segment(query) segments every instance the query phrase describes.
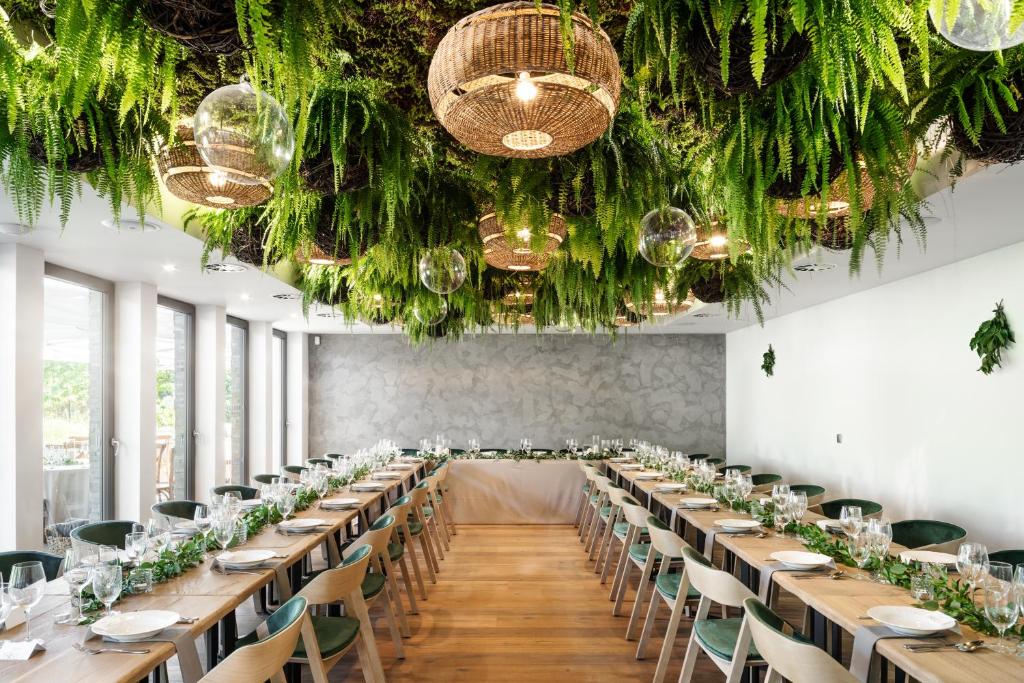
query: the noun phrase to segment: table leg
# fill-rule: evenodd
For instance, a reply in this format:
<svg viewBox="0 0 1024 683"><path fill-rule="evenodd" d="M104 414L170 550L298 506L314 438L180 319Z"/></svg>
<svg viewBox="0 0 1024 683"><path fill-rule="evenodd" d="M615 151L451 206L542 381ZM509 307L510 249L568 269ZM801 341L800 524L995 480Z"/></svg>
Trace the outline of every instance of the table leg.
<svg viewBox="0 0 1024 683"><path fill-rule="evenodd" d="M842 639L843 631L837 623L831 623L831 651L830 653L836 661L842 663L843 650Z"/></svg>
<svg viewBox="0 0 1024 683"><path fill-rule="evenodd" d="M235 649L235 645L238 638L236 615L234 611L230 611L221 621L221 638L223 646L223 652L225 657L229 656Z"/></svg>
<svg viewBox="0 0 1024 683"><path fill-rule="evenodd" d="M814 644L823 650L828 651L827 644L827 639L828 633L826 620L822 614L812 608L811 612L812 636Z"/></svg>
<svg viewBox="0 0 1024 683"><path fill-rule="evenodd" d="M219 661L219 623L215 622L205 633L205 640L207 660L207 671L213 669Z"/></svg>

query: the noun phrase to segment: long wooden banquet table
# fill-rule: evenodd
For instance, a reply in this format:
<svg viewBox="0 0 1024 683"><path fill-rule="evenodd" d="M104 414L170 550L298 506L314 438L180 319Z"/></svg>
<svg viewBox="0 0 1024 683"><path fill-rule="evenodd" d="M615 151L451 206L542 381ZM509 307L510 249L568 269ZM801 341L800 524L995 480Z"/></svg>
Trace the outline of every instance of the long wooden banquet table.
<svg viewBox="0 0 1024 683"><path fill-rule="evenodd" d="M876 623L864 618L869 608L881 605L916 605L908 590L895 586L851 579L832 580L825 576L813 579L795 579L798 573L776 572L772 575L773 583L805 604L811 611L812 636L817 644L828 648L837 659L841 659L841 630L853 635L860 627ZM915 637L878 639L875 650L881 658L897 668L896 676L906 675L924 683L966 683L1024 681L1024 659L985 648L969 654L952 650L913 654L902 646L909 642L922 642ZM678 507L680 500L694 493L673 494L653 491L659 483L653 481L635 480L636 472L622 469L621 464L608 462L608 473L655 514L659 514L667 521L674 519L694 532L695 548L703 552L706 533L713 529L715 520L738 516L736 511L691 510ZM750 585L757 587L757 572L772 562L769 555L777 550L803 550L800 540L769 535L765 539L752 536L734 536L718 533L715 537L715 546L746 565L745 569L751 570ZM962 624L961 640L992 639ZM812 522L823 517L809 512L803 521ZM843 566L845 573L854 574L862 570Z"/></svg>
<svg viewBox="0 0 1024 683"><path fill-rule="evenodd" d="M276 578L278 566L288 568L294 591L301 575L303 558L326 542L331 535L343 540L374 519L422 476L423 464L405 471L400 479L382 480L384 491L351 491L348 487L333 494L360 499L357 507L339 511L331 511L314 506L295 514L296 518L312 517L330 521L331 528L308 534L282 534L269 527L244 543L246 549L273 549L280 557L271 568L253 569L251 573L217 573L208 561L171 580L155 585L152 593L128 596L115 604L114 609L124 612L153 609L171 610L197 621L186 626L194 637L207 637L207 670L216 664L218 643L226 655L232 650L236 635L234 610ZM146 655L110 653L89 655L72 648L86 636L86 627L55 624L54 615L68 600L68 589L62 578L48 583L45 597L32 612L33 635L44 640L46 651L35 655L26 661L0 661L0 681L121 682L128 683L146 679L150 672L175 655L173 643L165 642L132 643L124 647L150 650ZM18 640L26 637L23 625L0 633L0 640ZM89 646L99 645L99 641L92 641Z"/></svg>

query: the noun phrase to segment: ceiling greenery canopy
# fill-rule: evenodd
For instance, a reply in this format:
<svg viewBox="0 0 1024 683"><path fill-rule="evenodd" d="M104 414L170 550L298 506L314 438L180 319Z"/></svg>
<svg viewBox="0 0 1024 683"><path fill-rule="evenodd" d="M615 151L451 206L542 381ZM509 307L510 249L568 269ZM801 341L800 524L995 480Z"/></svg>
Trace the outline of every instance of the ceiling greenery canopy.
<svg viewBox="0 0 1024 683"><path fill-rule="evenodd" d="M1012 46L1024 18L1024 2L1008 2L994 52L958 47L939 34L972 38L962 9L984 7L973 0L679 0L490 3L455 0L347 1L0 0L5 19L0 30L0 180L23 220L36 222L45 202L56 203L65 222L83 179L108 199L116 216L124 203L158 214L162 190L197 204L187 217L205 230L206 258L223 252L260 267L294 261L308 311L376 324L401 324L413 339L448 338L495 326L609 330L654 322L656 311L687 311L694 302L722 303L735 315L748 306L759 316L792 259L814 246L850 252L853 271L906 240L926 240L922 205L910 178L929 156L954 154L989 164L1024 160L1024 48ZM208 94L245 78L256 92L250 123L257 147L294 136L294 155L281 173L246 185L245 158L231 169L203 165L207 155L192 118ZM677 265L658 268L639 254L640 224L649 213L669 206L687 213L700 240ZM441 296L423 285L420 259L455 249L465 260L465 283ZM281 107L288 130L261 129L263 114ZM504 49L473 49L488 38L503 41ZM507 251L499 263L482 238Z"/></svg>

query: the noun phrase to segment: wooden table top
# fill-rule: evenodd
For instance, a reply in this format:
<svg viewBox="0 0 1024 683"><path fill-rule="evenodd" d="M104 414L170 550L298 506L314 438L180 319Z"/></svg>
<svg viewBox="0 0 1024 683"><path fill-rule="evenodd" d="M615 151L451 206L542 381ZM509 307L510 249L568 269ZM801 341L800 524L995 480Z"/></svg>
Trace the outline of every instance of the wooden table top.
<svg viewBox="0 0 1024 683"><path fill-rule="evenodd" d="M971 682L1024 680L1024 660L986 648L967 654L951 650L943 652L911 653L902 646L921 639L907 637L878 640L876 651L915 679L927 683ZM883 605L917 605L908 591L899 587L863 580L797 579L790 572L775 572L773 582L851 634L864 625L878 623L862 618L871 607ZM781 550L804 550L802 543L795 538L782 538L772 534L765 538L716 534L715 543L732 552L751 567L759 570L772 562L768 557L771 553ZM635 479L636 471L624 470L616 463L608 463L609 468L635 487L669 509L675 508L683 497L705 494L674 494L653 491L659 482ZM714 527L715 520L743 515L726 509L718 511L676 508L676 514L701 531L706 532ZM992 641L992 637L981 634L962 624L962 640L982 639ZM850 575L866 573L856 568L842 567ZM823 517L809 512L804 521L812 522ZM894 544L892 550L902 549Z"/></svg>
<svg viewBox="0 0 1024 683"><path fill-rule="evenodd" d="M24 662L0 661L0 681L30 681L51 680L69 683L92 681L135 683L175 654L173 645L165 642L149 642L125 647L150 649L147 655L115 654L86 655L72 648L72 644L83 639L87 627L55 624L54 615L67 603L68 589L62 578L48 583L45 597L33 612L33 634L44 640L47 650ZM191 632L198 638L274 578L275 572L270 568L253 570L254 574L221 574L212 570L212 562L208 561L169 581L155 585L152 593L126 597L113 606L120 612L154 609L171 610L198 620L189 626ZM401 479L381 480L385 490L368 492L352 491L346 487L328 496L356 498L360 501L357 508L335 511L325 510L315 504L306 510L295 514L293 518L319 518L330 522L331 526L315 533L284 535L269 527L243 544L246 549L268 548L286 557L270 561L290 566L325 542L328 533L341 531L344 539L351 522L366 510L379 509L383 499L413 478L420 467L402 471ZM25 626L0 633L0 640L24 638Z"/></svg>

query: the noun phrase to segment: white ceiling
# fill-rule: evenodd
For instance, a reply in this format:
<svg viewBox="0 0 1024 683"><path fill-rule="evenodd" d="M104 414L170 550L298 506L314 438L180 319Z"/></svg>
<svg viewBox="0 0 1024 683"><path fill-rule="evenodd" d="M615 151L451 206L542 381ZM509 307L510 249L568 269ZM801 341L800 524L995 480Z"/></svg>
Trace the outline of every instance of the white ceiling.
<svg viewBox="0 0 1024 683"><path fill-rule="evenodd" d="M207 273L199 267L203 242L177 228L154 220L163 229L143 232L112 229L101 224L109 215L106 201L85 188L73 207L68 225L60 232L56 211L46 210L34 232L17 238L0 235L0 242L16 241L44 250L47 261L112 281L140 281L155 284L161 295L196 304L225 305L228 314L249 320L270 321L281 330L323 333L398 333L398 328L349 325L337 318L318 316L321 311L311 310L308 321L301 314L301 301L278 301L272 295L299 292L273 275L252 268L240 274ZM954 190L946 189L930 197L927 248L920 247L910 236L900 249L892 244L879 272L870 253L859 276L849 277L847 255L821 250L796 261L796 265L812 261L836 264L835 270L786 276L787 288L774 293L764 316L770 319L1024 240L1024 226L1012 197L1024 186L1024 165L1015 167L993 166L961 180ZM745 311L739 319L728 318L720 305L710 305L656 325L643 326L643 333L723 333L757 323L751 311ZM0 204L0 223L17 221L12 204L5 196ZM132 218L135 210L125 209L124 219ZM521 328L520 332L532 332L532 328Z"/></svg>

